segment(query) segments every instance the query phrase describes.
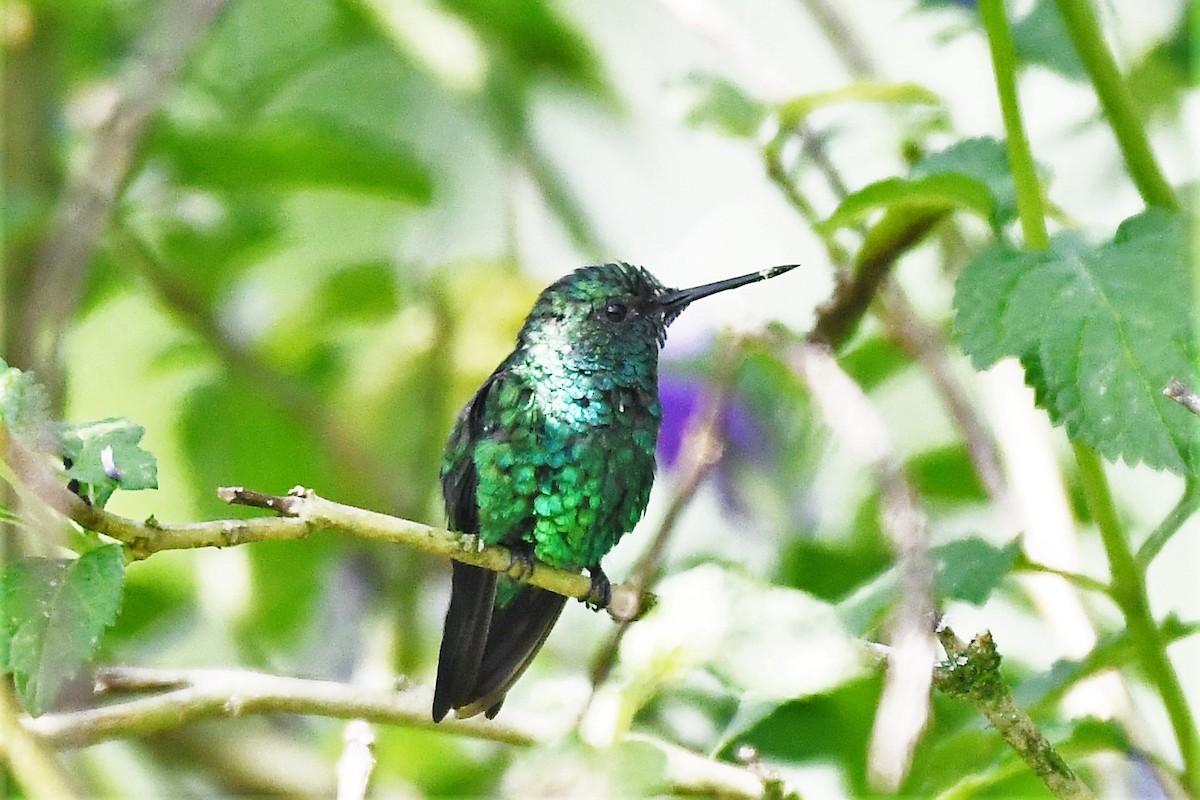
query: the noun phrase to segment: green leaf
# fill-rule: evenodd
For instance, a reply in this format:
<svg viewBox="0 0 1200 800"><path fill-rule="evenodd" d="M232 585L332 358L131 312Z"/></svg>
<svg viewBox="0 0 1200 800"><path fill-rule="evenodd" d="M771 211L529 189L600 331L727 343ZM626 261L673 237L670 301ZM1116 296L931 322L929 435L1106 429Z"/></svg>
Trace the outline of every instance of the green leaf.
<svg viewBox="0 0 1200 800"><path fill-rule="evenodd" d="M1019 704L1030 709L1031 713L1054 707L1073 686L1088 677L1107 670L1122 669L1138 660L1136 645L1125 628L1103 636L1086 656L1079 660L1065 659L1057 661L1048 670L1022 681L1015 690L1015 696ZM1200 633L1200 622L1183 622L1173 613L1166 616L1158 629L1157 638L1166 645Z"/></svg>
<svg viewBox="0 0 1200 800"><path fill-rule="evenodd" d="M1018 58L1023 64L1043 66L1068 79L1082 81L1087 78L1087 73L1077 54L1054 0L1036 0L1032 9L1012 26L1012 34Z"/></svg>
<svg viewBox="0 0 1200 800"><path fill-rule="evenodd" d="M696 128L709 128L732 137L751 138L757 133L768 113L767 106L744 91L735 83L719 76L705 73L694 72L688 76L687 82L699 96L684 120Z"/></svg>
<svg viewBox="0 0 1200 800"><path fill-rule="evenodd" d="M1001 549L980 538L972 536L965 539L949 542L932 549L931 554L935 569L934 590L941 598L962 600L980 607L1013 569L1021 552L1020 539L1013 539Z"/></svg>
<svg viewBox="0 0 1200 800"><path fill-rule="evenodd" d="M105 628L112 624L120 607L124 577L123 549L116 545L107 545L90 551L76 559L28 559L8 565L0 576L0 668L13 674L15 688L24 706L31 714L38 715L51 705L65 680L72 676L95 652Z"/></svg>
<svg viewBox="0 0 1200 800"><path fill-rule="evenodd" d="M960 174L947 172L911 179L894 177L875 182L847 196L827 219L815 226L818 233L828 235L838 229L859 224L869 212L884 208L897 207L942 210L962 209L972 211L990 222L996 211L996 203L987 185L978 179Z"/></svg>
<svg viewBox="0 0 1200 800"><path fill-rule="evenodd" d="M986 502L988 498L964 445L958 443L921 452L907 461L905 468L918 495L925 499L954 503Z"/></svg>
<svg viewBox="0 0 1200 800"><path fill-rule="evenodd" d="M275 118L249 126L162 127L154 137L155 152L170 164L177 179L184 184L220 190L251 190L265 187L306 187L323 186L389 195L424 205L432 200L432 180L425 166L401 145L363 134L355 129L309 118L308 117Z"/></svg>
<svg viewBox="0 0 1200 800"><path fill-rule="evenodd" d="M840 89L801 95L778 105L777 112L781 127L790 129L799 125L809 114L818 109L833 105L857 102L868 102L898 105L920 105L941 107L943 101L936 93L916 83L894 83L871 81L861 81Z"/></svg>
<svg viewBox="0 0 1200 800"><path fill-rule="evenodd" d="M1112 241L1094 249L1054 247L1047 252L1022 252L1001 245L985 251L965 268L955 287L955 325L962 346L979 370L1010 354L1019 358L1026 371L1026 381L1035 388L1038 402L1073 440L1089 445L1105 457L1180 473L1195 472L1198 463L1196 421L1185 409L1163 397L1162 390L1172 376L1187 380L1195 376L1192 294L1184 256L1185 239L1180 218L1161 210L1151 210L1123 222Z"/></svg>
<svg viewBox="0 0 1200 800"><path fill-rule="evenodd" d="M38 428L49 420L49 398L44 388L35 381L34 374L10 367L0 358L0 420L13 434L20 435L37 432Z"/></svg>
<svg viewBox="0 0 1200 800"><path fill-rule="evenodd" d="M103 507L116 489L136 490L157 488L157 466L154 456L137 446L145 432L143 427L123 418L111 418L103 420L65 427L61 433L62 454L71 461L66 475L89 488L88 497L96 506Z"/></svg>
<svg viewBox="0 0 1200 800"><path fill-rule="evenodd" d="M1000 227L1015 219L1017 212L1015 183L1010 170L1006 148L1003 142L989 136L962 140L940 152L927 155L914 165L910 171L910 178L920 178L936 174L955 173L973 178L986 185L993 199L994 206L991 221L994 227Z"/></svg>

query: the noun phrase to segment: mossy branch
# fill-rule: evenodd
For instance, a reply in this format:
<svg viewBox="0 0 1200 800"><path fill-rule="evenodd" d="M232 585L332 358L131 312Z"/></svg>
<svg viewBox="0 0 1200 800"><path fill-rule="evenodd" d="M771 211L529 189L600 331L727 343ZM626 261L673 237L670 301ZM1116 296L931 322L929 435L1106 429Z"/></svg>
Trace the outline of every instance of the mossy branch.
<svg viewBox="0 0 1200 800"><path fill-rule="evenodd" d="M1064 800L1082 800L1095 797L1041 733L1027 713L1016 702L1011 691L999 672L1001 658L991 634L986 632L975 637L970 644L964 643L949 627L941 626L936 633L948 657L934 672L934 685L944 693L969 701L979 710L1046 785L1055 796Z"/></svg>

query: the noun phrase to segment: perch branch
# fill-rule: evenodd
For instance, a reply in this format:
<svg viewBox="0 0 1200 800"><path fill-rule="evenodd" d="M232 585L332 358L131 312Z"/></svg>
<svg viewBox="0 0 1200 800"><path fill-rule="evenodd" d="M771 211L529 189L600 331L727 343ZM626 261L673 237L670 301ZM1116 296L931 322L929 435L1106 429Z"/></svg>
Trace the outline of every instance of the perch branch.
<svg viewBox="0 0 1200 800"><path fill-rule="evenodd" d="M981 634L966 645L949 627L942 625L936 633L948 657L934 671L934 685L945 693L971 702L988 720L1047 786L1054 795L1062 800L1082 800L1093 797L1091 790L1080 780L1038 729L1030 717L1018 705L999 671L1001 658L990 633Z"/></svg>
<svg viewBox="0 0 1200 800"><path fill-rule="evenodd" d="M86 529L107 535L125 544L131 558L140 559L164 550L222 547L260 541L302 539L319 530L331 530L365 539L401 544L499 572L509 571L516 563L507 547L480 547L474 538L412 521L329 501L298 487L284 497L233 487L221 487L217 495L226 502L268 509L279 513L279 517L242 520L221 520L179 525L162 524L152 518L141 522L94 507L67 489L61 475L50 467L48 458L25 447L0 424L0 451L19 479L49 506ZM544 589L596 605L601 598L592 597L591 580L581 574L538 563L526 582ZM637 618L649 604L648 594L624 584L613 587L607 609L617 622Z"/></svg>

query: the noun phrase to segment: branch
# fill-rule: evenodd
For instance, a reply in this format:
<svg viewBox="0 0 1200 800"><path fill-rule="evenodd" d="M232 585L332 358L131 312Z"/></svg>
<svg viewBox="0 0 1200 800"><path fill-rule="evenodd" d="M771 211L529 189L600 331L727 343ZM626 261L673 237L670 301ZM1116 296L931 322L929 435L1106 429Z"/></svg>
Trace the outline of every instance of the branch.
<svg viewBox="0 0 1200 800"><path fill-rule="evenodd" d="M1163 390L1164 395L1182 405L1194 414L1200 415L1200 395L1192 390L1177 378L1172 378L1168 384Z"/></svg>
<svg viewBox="0 0 1200 800"><path fill-rule="evenodd" d="M253 671L210 669L154 669L131 667L108 667L97 671L96 691L118 693L166 690L155 694L88 710L47 714L36 718L24 716L19 720L25 731L56 747L80 747L119 737L146 736L202 719L278 713L299 714L400 725L457 734L524 747L554 741L567 732L570 716L556 718L505 712L505 721L449 718L434 724L427 713L432 695L427 687L372 689L326 681L281 677ZM769 780L749 769L709 758L645 734L630 734L627 739L656 746L666 757L666 778L676 793L710 793L725 797L756 800L767 797Z"/></svg>
<svg viewBox="0 0 1200 800"><path fill-rule="evenodd" d="M118 82L119 98L112 113L90 143L91 156L86 165L69 176L45 239L45 244L29 276L29 284L38 288L29 294L23 314L20 339L14 343L14 361L24 369L36 369L58 403L61 399L61 376L54 366L58 357L60 341L75 312L89 266L152 119L181 72L191 51L202 41L224 4L224 0L177 0L164 6L153 24L140 39L135 54L128 59Z"/></svg>
<svg viewBox="0 0 1200 800"><path fill-rule="evenodd" d="M1094 797L1091 790L1082 782L1040 732L1030 717L1017 705L1009 688L999 673L1001 658L990 633L980 634L967 646L948 626L940 626L937 635L947 653L947 660L938 665L934 675L934 685L945 693L971 702L988 720L1044 782L1054 795L1063 800L1083 800Z"/></svg>
<svg viewBox="0 0 1200 800"><path fill-rule="evenodd" d="M110 739L133 736L146 736L202 719L273 713L310 714L350 720L357 719L458 733L471 737L525 746L554 734L547 726L513 722L526 718L510 714L501 722L479 719L448 719L435 724L428 714L432 696L427 687L413 687L397 691L391 687L371 689L327 681L276 676L247 670L201 669L175 670L108 666L97 671L96 691L112 693L155 691L159 693L85 710L46 714L36 718L22 717L23 726L55 747L82 747Z"/></svg>
<svg viewBox="0 0 1200 800"><path fill-rule="evenodd" d="M7 682L0 683L0 764L6 766L25 796L35 800L68 800L78 796L70 780L43 740L30 734L17 713L19 707Z"/></svg>
<svg viewBox="0 0 1200 800"><path fill-rule="evenodd" d="M901 594L899 608L890 623L891 646L888 651L888 668L871 738L868 766L875 787L895 792L910 766L914 749L928 718L930 685L936 647L930 632L934 611L932 595L933 572L928 553L926 523L918 498L903 472L887 429L861 388L844 372L823 344L803 343L792 353L792 366L806 383L827 426L866 464L875 470L881 491L881 524L896 554Z"/></svg>
<svg viewBox="0 0 1200 800"><path fill-rule="evenodd" d="M152 518L141 522L94 507L67 489L60 475L49 467L48 458L25 447L0 422L0 453L23 483L52 508L87 529L107 535L125 544L131 559L142 559L164 550L233 546L252 542L302 539L319 530L331 530L365 539L400 544L503 573L515 567L515 560L507 547L480 547L474 537L326 500L299 486L283 497L234 487L219 488L218 496L227 502L277 511L280 517L239 520L221 520L179 525L163 524ZM582 574L537 563L526 583L598 606L601 598L593 597L592 581ZM613 587L607 609L616 621L635 619L649 607L649 595L626 584Z"/></svg>

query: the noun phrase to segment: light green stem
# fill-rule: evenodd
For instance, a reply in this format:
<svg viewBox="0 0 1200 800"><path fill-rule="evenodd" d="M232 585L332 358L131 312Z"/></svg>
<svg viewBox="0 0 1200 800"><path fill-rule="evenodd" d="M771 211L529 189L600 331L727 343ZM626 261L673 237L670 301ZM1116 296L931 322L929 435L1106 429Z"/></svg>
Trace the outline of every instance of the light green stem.
<svg viewBox="0 0 1200 800"><path fill-rule="evenodd" d="M989 43L997 91L1006 133L1007 152L1016 188L1018 213L1027 248L1034 250L1046 250L1049 246L1049 238L1045 220L1046 209L1029 142L1025 131L1018 101L1016 81L1016 53L1011 30L1007 19L1003 0L979 0L979 10Z"/></svg>
<svg viewBox="0 0 1200 800"><path fill-rule="evenodd" d="M1192 796L1200 789L1200 766L1195 723L1180 683L1151 614L1145 586L1144 568L1135 558L1113 504L1111 492L1099 455L1085 445L1074 443L1073 447L1088 508L1100 532L1112 575L1111 595L1123 614L1143 670L1160 695L1169 716L1185 764L1184 785ZM1045 222L1046 212L1019 106L1016 87L1016 54L1003 0L980 0L979 8L991 51L998 94L1006 130L1008 155L1016 186L1019 216L1028 249L1045 249L1050 245ZM1087 0L1058 0L1078 49L1089 69L1139 188L1149 204L1174 208L1174 197L1153 160L1142 129L1129 105L1114 97L1124 92L1126 101L1129 97L1103 41ZM1120 89L1107 88L1104 83L1120 84ZM1119 116L1114 116L1110 103L1117 107Z"/></svg>
<svg viewBox="0 0 1200 800"><path fill-rule="evenodd" d="M1113 130L1130 174L1141 195L1148 205L1174 210L1178 207L1177 198L1155 158L1144 127L1135 107L1132 95L1103 37L1091 0L1055 0L1076 51L1091 80L1101 106Z"/></svg>
<svg viewBox="0 0 1200 800"><path fill-rule="evenodd" d="M1162 699L1178 743L1184 763L1183 783L1190 796L1195 796L1200 785L1200 762L1196 759L1200 751L1195 722L1177 673L1169 660L1164 639L1160 635L1149 605L1143 570L1130 550L1127 538L1119 523L1100 457L1092 450L1081 444L1073 444L1080 471L1080 480L1088 507L1099 530L1110 565L1111 579L1111 595L1121 610L1141 666Z"/></svg>

